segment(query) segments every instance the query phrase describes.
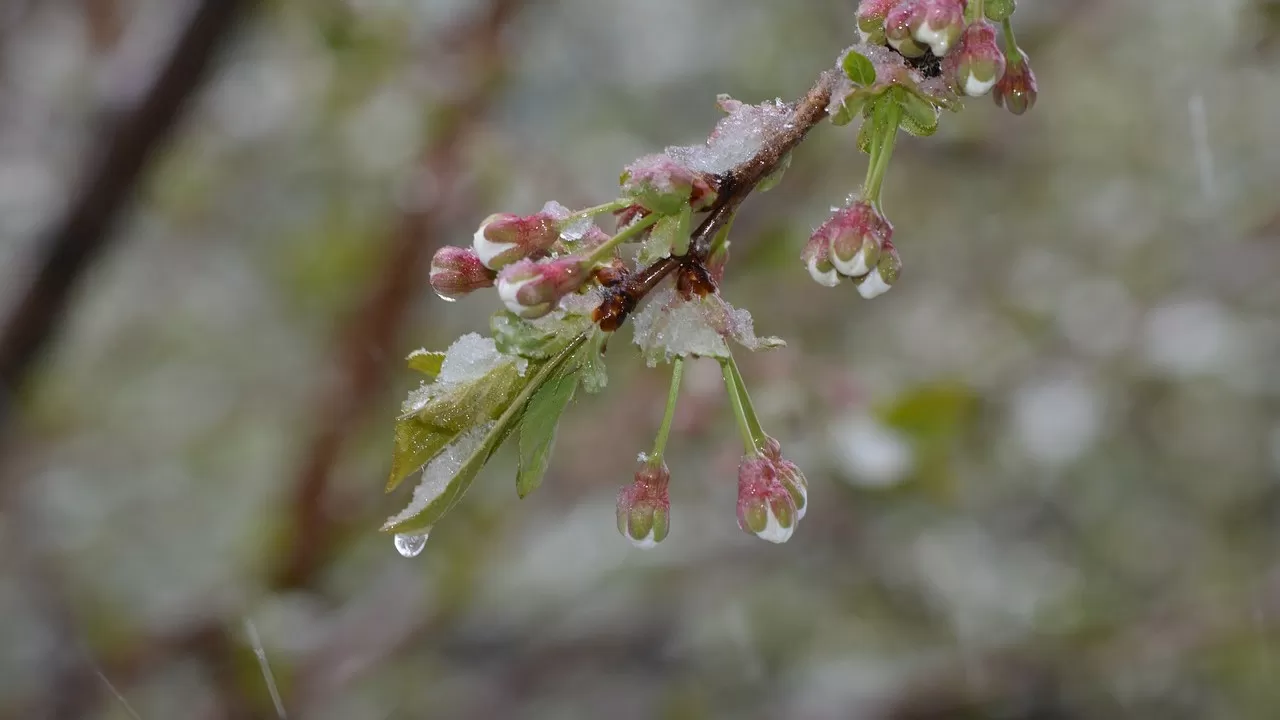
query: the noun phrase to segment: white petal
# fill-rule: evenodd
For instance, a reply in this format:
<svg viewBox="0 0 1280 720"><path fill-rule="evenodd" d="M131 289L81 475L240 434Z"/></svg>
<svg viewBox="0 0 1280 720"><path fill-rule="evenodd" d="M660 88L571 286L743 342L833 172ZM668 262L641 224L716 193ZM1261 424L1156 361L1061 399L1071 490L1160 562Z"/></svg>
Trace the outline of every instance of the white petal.
<svg viewBox="0 0 1280 720"><path fill-rule="evenodd" d="M523 316L531 312L531 308L524 306L519 303L517 295L520 289L525 285L533 281L534 277L528 279L512 282L499 279L497 286L498 293L501 300L508 309L515 314Z"/></svg>
<svg viewBox="0 0 1280 720"><path fill-rule="evenodd" d="M971 97L980 97L989 93L996 83L997 79L993 76L991 80L987 81L980 80L972 73L969 74L964 83L964 90L965 94Z"/></svg>
<svg viewBox="0 0 1280 720"><path fill-rule="evenodd" d="M940 30L935 30L927 22L921 24L919 28L912 34L917 42L929 45L934 55L940 58L946 55L951 46L952 39L946 31L945 27Z"/></svg>
<svg viewBox="0 0 1280 720"><path fill-rule="evenodd" d="M657 541L655 538L655 528L651 527L649 532L644 538L636 539L628 536L629 540L634 547L641 549L651 549L657 545Z"/></svg>
<svg viewBox="0 0 1280 720"><path fill-rule="evenodd" d="M812 278L821 285L828 287L835 287L840 283L841 279L839 274L834 267L826 272L817 269L818 260L816 258L807 262L807 268Z"/></svg>
<svg viewBox="0 0 1280 720"><path fill-rule="evenodd" d="M481 226L476 232L473 238L473 248L484 266L494 270L500 269L500 265L496 267L492 264L495 258L502 253L516 246L516 243L496 243L487 239L484 234L485 227Z"/></svg>
<svg viewBox="0 0 1280 720"><path fill-rule="evenodd" d="M791 527L783 527L774 514L771 507L766 507L767 521L766 526L761 532L757 533L757 537L772 543L779 544L786 542L791 536L795 527L795 522L793 522Z"/></svg>
<svg viewBox="0 0 1280 720"><path fill-rule="evenodd" d="M880 296L889 290L891 286L883 280L879 272L874 272L867 275L857 287L859 294L866 299L871 299Z"/></svg>
<svg viewBox="0 0 1280 720"><path fill-rule="evenodd" d="M848 260L843 260L833 253L830 259L836 270L843 275L856 278L866 275L872 268L867 266L866 257L866 253L860 249L853 257Z"/></svg>

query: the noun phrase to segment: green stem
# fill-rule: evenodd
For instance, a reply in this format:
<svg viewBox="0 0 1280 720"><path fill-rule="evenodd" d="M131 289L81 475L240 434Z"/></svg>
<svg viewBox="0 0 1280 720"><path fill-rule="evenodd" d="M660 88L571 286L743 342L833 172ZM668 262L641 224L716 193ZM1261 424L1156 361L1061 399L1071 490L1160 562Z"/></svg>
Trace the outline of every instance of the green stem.
<svg viewBox="0 0 1280 720"><path fill-rule="evenodd" d="M683 358L678 357L674 360L670 387L663 419L656 438L654 448L649 461L656 464L662 460L673 419L683 373Z"/></svg>
<svg viewBox="0 0 1280 720"><path fill-rule="evenodd" d="M750 426L742 400L742 395L739 391L738 384L730 360L721 360L722 372L730 402L744 445L745 454L751 457L759 456L760 452Z"/></svg>
<svg viewBox="0 0 1280 720"><path fill-rule="evenodd" d="M969 5L970 17L967 19L969 24L983 20L985 16L984 0L971 0Z"/></svg>
<svg viewBox="0 0 1280 720"><path fill-rule="evenodd" d="M868 181L864 187L864 200L871 202L878 210L880 206L880 198L884 177L895 146L902 109L895 98L886 95L877 109L874 118L877 125L875 129L876 134L872 149L873 153Z"/></svg>
<svg viewBox="0 0 1280 720"><path fill-rule="evenodd" d="M730 214L724 225L716 234L713 239L709 250L707 254L708 259L717 257L717 253L721 252L728 244L728 238L732 228L736 215L736 211Z"/></svg>
<svg viewBox="0 0 1280 720"><path fill-rule="evenodd" d="M628 200L618 199L610 202L576 211L572 213L560 221L563 224L567 224L575 220L587 217L592 217L599 214L618 211L630 205Z"/></svg>
<svg viewBox="0 0 1280 720"><path fill-rule="evenodd" d="M619 232L612 238L594 249L587 259L589 264L595 264L607 258L617 246L629 241L659 221L662 217L656 213L651 213L642 219Z"/></svg>
<svg viewBox="0 0 1280 720"><path fill-rule="evenodd" d="M745 412L747 423L757 447L762 448L766 446L766 440L767 436L762 427L748 393L745 382L736 363L736 359L731 355L728 360L728 364L733 374Z"/></svg>
<svg viewBox="0 0 1280 720"><path fill-rule="evenodd" d="M1018 51L1018 47L1011 20L1011 18L1007 18L1002 21L1003 38L1004 40L1003 47L1007 60L1010 65L1016 65L1021 63L1021 55Z"/></svg>

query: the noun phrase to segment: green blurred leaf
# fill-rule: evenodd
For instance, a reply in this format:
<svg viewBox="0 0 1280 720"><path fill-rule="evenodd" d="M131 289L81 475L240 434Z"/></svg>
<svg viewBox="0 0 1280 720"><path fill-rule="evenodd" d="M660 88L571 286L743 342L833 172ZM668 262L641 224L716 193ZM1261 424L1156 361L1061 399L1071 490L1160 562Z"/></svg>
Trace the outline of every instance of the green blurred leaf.
<svg viewBox="0 0 1280 720"><path fill-rule="evenodd" d="M442 352L433 352L420 349L410 354L407 359L408 368L424 374L434 379L440 373L446 354Z"/></svg>
<svg viewBox="0 0 1280 720"><path fill-rule="evenodd" d="M896 88L895 99L902 109L899 125L905 131L916 136L929 136L934 134L938 128L939 111L933 104L916 94L906 89Z"/></svg>
<svg viewBox="0 0 1280 720"><path fill-rule="evenodd" d="M917 487L940 496L948 496L953 489L951 465L956 448L967 428L976 418L979 406L979 396L970 386L956 382L921 386L899 396L893 403L881 408L877 414L885 425L903 434L911 443L916 460L914 483Z"/></svg>
<svg viewBox="0 0 1280 720"><path fill-rule="evenodd" d="M608 382L607 369L604 359L604 347L611 334L603 332L595 331L583 352L581 381L584 389L588 392L594 394L599 392L605 388Z"/></svg>
<svg viewBox="0 0 1280 720"><path fill-rule="evenodd" d="M541 486L554 444L559 420L571 401L579 382L578 364L571 361L552 378L535 392L524 411L519 425L519 462L517 474L517 490L519 497L523 498Z"/></svg>
<svg viewBox="0 0 1280 720"><path fill-rule="evenodd" d="M875 68L871 60L855 50L850 49L841 60L841 66L845 74L852 82L865 87L873 85L876 80L876 73Z"/></svg>
<svg viewBox="0 0 1280 720"><path fill-rule="evenodd" d="M558 336L555 329L534 324L523 319L508 311L500 311L491 318L491 328L495 344L499 352L532 360L547 359L555 353Z"/></svg>

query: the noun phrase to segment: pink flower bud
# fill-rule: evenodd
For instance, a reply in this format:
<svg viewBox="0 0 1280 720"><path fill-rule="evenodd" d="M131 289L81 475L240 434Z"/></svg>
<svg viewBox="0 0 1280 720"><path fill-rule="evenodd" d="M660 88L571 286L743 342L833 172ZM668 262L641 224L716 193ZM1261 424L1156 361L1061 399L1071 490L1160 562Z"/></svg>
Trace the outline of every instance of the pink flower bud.
<svg viewBox="0 0 1280 720"><path fill-rule="evenodd" d="M919 44L928 46L936 57L943 58L952 50L959 41L965 28L965 21L964 17L967 0L923 0L922 4L923 10L912 26L912 36Z"/></svg>
<svg viewBox="0 0 1280 720"><path fill-rule="evenodd" d="M694 210L700 210L710 206L716 198L716 191L707 175L689 168L667 155L657 154L642 157L627 167L622 176L622 190L625 197L631 198L648 210L664 215L678 214L686 204L692 204Z"/></svg>
<svg viewBox="0 0 1280 720"><path fill-rule="evenodd" d="M885 32L885 19L890 12L901 0L862 0L857 10L857 26L863 42L882 46L886 43Z"/></svg>
<svg viewBox="0 0 1280 720"><path fill-rule="evenodd" d="M898 279L902 270L902 262L898 253L891 241L886 240L879 259L874 271L854 281L860 295L866 299L872 299L887 292Z"/></svg>
<svg viewBox="0 0 1280 720"><path fill-rule="evenodd" d="M446 246L439 249L433 256L430 271L430 284L438 295L447 300L454 300L473 291L493 286L496 273L484 266L474 251L470 249L451 246Z"/></svg>
<svg viewBox="0 0 1280 720"><path fill-rule="evenodd" d="M525 259L503 268L497 276L498 295L509 310L523 318L530 319L540 317L551 312L564 296L575 291L583 285L590 276L591 266L581 258L571 256L563 258L540 261Z"/></svg>
<svg viewBox="0 0 1280 720"><path fill-rule="evenodd" d="M924 55L926 49L915 40L913 29L923 23L927 11L923 0L901 0L887 15L885 21L885 33L887 44L906 58L917 58Z"/></svg>
<svg viewBox="0 0 1280 720"><path fill-rule="evenodd" d="M962 37L958 52L948 59L949 74L956 89L971 97L979 97L988 93L1004 75L1006 63L1004 55L997 43L995 27L986 21L978 21L969 26Z"/></svg>
<svg viewBox="0 0 1280 720"><path fill-rule="evenodd" d="M996 104L1005 108L1015 115L1021 115L1034 106L1038 90L1035 76L1030 66L1028 57L1021 49L1017 49L1017 58L1009 57L1004 75L996 84L993 94L993 98Z"/></svg>
<svg viewBox="0 0 1280 720"><path fill-rule="evenodd" d="M491 215L480 226L473 237L473 248L484 265L496 271L516 261L548 250L559 238L558 219L549 213L544 211L523 217L508 213Z"/></svg>
<svg viewBox="0 0 1280 720"><path fill-rule="evenodd" d="M811 237L802 250L801 259L814 281L826 287L834 287L840 283L841 277L830 260L830 243L820 227Z"/></svg>
<svg viewBox="0 0 1280 720"><path fill-rule="evenodd" d="M873 268L878 260L882 245L891 238L893 230L891 223L870 203L859 200L835 211L816 233L825 236L830 248L829 253L830 261L841 275L853 278L864 276Z"/></svg>
<svg viewBox="0 0 1280 720"><path fill-rule="evenodd" d="M740 464L737 508L738 524L741 529L769 542L778 543L786 542L793 532L797 521L797 513L795 503L790 493L780 480L774 464L769 458L761 456L745 456Z"/></svg>
<svg viewBox="0 0 1280 720"><path fill-rule="evenodd" d="M807 480L804 475L796 465L782 457L780 443L773 437L765 436L765 446L762 450L763 456L772 463L780 481L790 494L797 510L797 521L803 518L807 509Z"/></svg>
<svg viewBox="0 0 1280 720"><path fill-rule="evenodd" d="M659 459L656 465L650 461L642 462L631 485L624 487L619 491L616 510L618 530L637 547L646 549L653 547L668 535L670 519L670 506L668 490L670 475L665 463Z"/></svg>

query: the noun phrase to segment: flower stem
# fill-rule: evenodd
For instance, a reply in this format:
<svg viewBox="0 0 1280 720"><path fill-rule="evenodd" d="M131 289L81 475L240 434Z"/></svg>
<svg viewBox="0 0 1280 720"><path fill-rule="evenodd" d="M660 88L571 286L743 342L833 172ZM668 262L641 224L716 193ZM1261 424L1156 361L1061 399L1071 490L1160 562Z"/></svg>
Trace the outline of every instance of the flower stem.
<svg viewBox="0 0 1280 720"><path fill-rule="evenodd" d="M876 124L872 147L872 152L867 181L864 187L864 200L871 202L878 210L880 206L880 196L884 177L895 146L902 109L900 104L891 95L885 95L873 115L873 120Z"/></svg>
<svg viewBox="0 0 1280 720"><path fill-rule="evenodd" d="M968 20L969 23L978 22L983 20L985 16L984 0L972 0L969 5L969 11L971 14Z"/></svg>
<svg viewBox="0 0 1280 720"><path fill-rule="evenodd" d="M587 259L589 264L595 264L609 256L616 247L634 238L659 221L663 217L655 213L651 213L642 219L620 231L612 238L594 249Z"/></svg>
<svg viewBox="0 0 1280 720"><path fill-rule="evenodd" d="M1011 66L1020 64L1022 60L1018 48L1011 20L1011 18L1007 18L1002 21L1003 39L1004 39L1003 48L1008 62Z"/></svg>
<svg viewBox="0 0 1280 720"><path fill-rule="evenodd" d="M728 360L721 360L722 372L724 378L726 389L744 446L745 454L750 457L759 456L760 452L752 433L744 409L741 396L738 390L736 378Z"/></svg>
<svg viewBox="0 0 1280 720"><path fill-rule="evenodd" d="M727 362L732 373L739 393L749 429L758 449L766 446L766 435L762 427L748 393L745 382L736 363L735 358L731 355Z"/></svg>
<svg viewBox="0 0 1280 720"><path fill-rule="evenodd" d="M560 221L563 224L567 224L575 220L587 217L592 217L599 214L617 211L626 207L631 203L622 199L618 199L603 204L579 210L572 213Z"/></svg>
<svg viewBox="0 0 1280 720"><path fill-rule="evenodd" d="M661 463L674 416L675 409L683 374L683 358L677 357L673 362L672 378L663 419L656 438L653 451L650 456L650 462L656 464Z"/></svg>

